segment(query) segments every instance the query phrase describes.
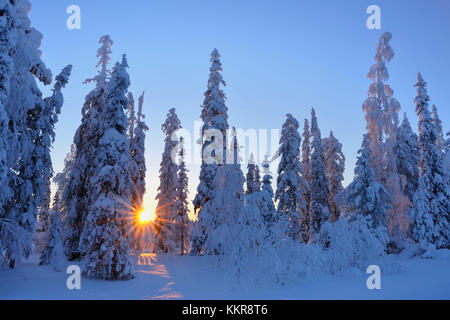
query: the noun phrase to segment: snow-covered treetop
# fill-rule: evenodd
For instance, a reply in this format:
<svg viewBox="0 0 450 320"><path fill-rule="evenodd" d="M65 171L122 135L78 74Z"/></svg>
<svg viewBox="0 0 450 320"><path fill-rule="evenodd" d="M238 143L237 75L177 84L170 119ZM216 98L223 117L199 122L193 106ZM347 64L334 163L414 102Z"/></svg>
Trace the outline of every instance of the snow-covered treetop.
<svg viewBox="0 0 450 320"><path fill-rule="evenodd" d="M111 59L110 56L112 52L111 49L113 42L109 35L105 35L100 38L99 43L101 45L97 52L97 57L99 60L96 66L97 68L100 67L100 69L97 76L92 79L87 79L84 83L96 82L98 86L102 88L106 88L107 81L111 73L108 69L108 65Z"/></svg>
<svg viewBox="0 0 450 320"><path fill-rule="evenodd" d="M281 157L278 170L279 177L278 178L278 186L288 183L292 183L297 184L301 179L300 175L303 171L300 165L300 150L301 138L299 132L298 133L299 124L298 120L293 117L292 114L287 114L285 123L283 124L280 141L280 147L278 153ZM294 177L290 177L291 173L297 175L297 179ZM284 177L284 172L288 172L288 177ZM279 190L282 190L280 186Z"/></svg>
<svg viewBox="0 0 450 320"><path fill-rule="evenodd" d="M72 65L67 65L56 78L55 90L61 90L59 89L66 87L64 86L68 83L71 73L72 69Z"/></svg>
<svg viewBox="0 0 450 320"><path fill-rule="evenodd" d="M334 183L340 184L343 180L343 174L345 166L345 156L342 151L342 145L336 137L334 136L333 131L330 131L330 135L323 140L324 149L325 153L325 157L327 168L327 173L330 179L330 183Z"/></svg>
<svg viewBox="0 0 450 320"><path fill-rule="evenodd" d="M261 185L260 172L259 168L254 159L254 156L252 152L248 163L248 170L246 179L247 189L246 193L250 194L261 191Z"/></svg>
<svg viewBox="0 0 450 320"><path fill-rule="evenodd" d="M264 176L272 176L273 174L270 169L270 163L269 156L270 155L266 154L262 163L263 172Z"/></svg>
<svg viewBox="0 0 450 320"><path fill-rule="evenodd" d="M445 144L445 140L443 131L442 122L440 119L436 105L433 104L432 107L432 111L433 121L436 127L437 133L437 144L438 150L443 151Z"/></svg>
<svg viewBox="0 0 450 320"><path fill-rule="evenodd" d="M428 109L428 103L430 99L427 93L426 87L426 83L423 79L421 73L419 72L417 76L417 82L415 86L418 95L417 96L414 100L414 101L416 105L416 112L422 114L423 116L427 116L430 117L430 115Z"/></svg>
<svg viewBox="0 0 450 320"><path fill-rule="evenodd" d="M202 108L202 119L205 123L203 129L213 128L221 130L223 132L228 129L228 117L227 113L228 109L225 104L226 97L224 92L221 90L220 85L227 86L220 73L222 70L222 65L220 59L220 55L217 49L214 49L211 55L211 62L210 73L208 83L208 88L204 95L205 99Z"/></svg>
<svg viewBox="0 0 450 320"><path fill-rule="evenodd" d="M171 108L167 114L167 118L165 122L162 126L162 130L166 135L170 139L171 139L171 135L177 130L181 128L181 122L178 118L175 108Z"/></svg>
<svg viewBox="0 0 450 320"><path fill-rule="evenodd" d="M311 146L311 140L310 142L311 135L311 131L309 126L309 122L306 118L304 121L304 128L302 136L303 137L302 148L302 165L305 172L306 178L309 181L310 172L311 168L310 168Z"/></svg>
<svg viewBox="0 0 450 320"><path fill-rule="evenodd" d="M128 66L125 54L122 58L122 63L117 63L113 69L112 75L108 87L108 104L104 113L104 119L105 123L103 124L105 128L115 128L120 133L125 132L127 125L127 120L125 114L122 112L118 112L117 108L121 108L124 112L128 107L128 99L125 95L130 85L130 79L126 70ZM119 115L122 119L116 119L114 118Z"/></svg>
<svg viewBox="0 0 450 320"><path fill-rule="evenodd" d="M145 90L139 98L138 101L137 124L137 126L140 130L144 131L148 131L149 129L145 123L144 121L145 117L145 116L143 113L143 109Z"/></svg>
<svg viewBox="0 0 450 320"><path fill-rule="evenodd" d="M72 65L69 65L64 68L58 76L56 76L56 81L54 85L53 91L53 95L45 99L45 112L49 118L52 126L54 126L58 121L58 116L61 112L61 109L63 105L64 101L63 95L61 90L68 84L72 69ZM55 133L53 128L50 133L51 138L54 143L55 137Z"/></svg>
<svg viewBox="0 0 450 320"><path fill-rule="evenodd" d="M262 163L263 171L263 176L261 189L267 191L272 198L274 195L272 184L273 174L270 169L270 165L269 156L267 153Z"/></svg>
<svg viewBox="0 0 450 320"><path fill-rule="evenodd" d="M23 53L22 61L24 66L28 70L40 81L46 85L49 85L52 81L52 74L51 70L47 68L45 64L41 59L42 52L39 50L43 37L41 33L31 26L31 21L28 16L28 15L31 10L31 3L27 0L17 0L13 3L16 9L17 24L19 31L18 39Z"/></svg>
<svg viewBox="0 0 450 320"><path fill-rule="evenodd" d="M317 138L321 138L321 135L320 130L318 126L317 116L316 115L315 110L316 109L312 108L311 113L311 134L313 138L313 148L314 146L314 140ZM321 139L320 140L318 139L317 141L320 141Z"/></svg>
<svg viewBox="0 0 450 320"><path fill-rule="evenodd" d="M249 165L253 165L257 163L255 161L254 158L254 154L252 153L251 152L250 157L248 163Z"/></svg>
<svg viewBox="0 0 450 320"><path fill-rule="evenodd" d="M313 140L312 141L312 162L319 154L322 159L322 163L324 160L324 154L323 141L322 141L320 128L319 128L316 114L314 108L312 108L311 113L311 135Z"/></svg>
<svg viewBox="0 0 450 320"><path fill-rule="evenodd" d="M300 142L301 140L300 136L298 132L299 127L299 123L298 120L293 117L292 114L287 114L285 123L283 125L280 141L281 147L279 148L283 148L283 145L288 142L292 143L293 142ZM295 151L299 151L300 145L294 145ZM298 152L295 153L298 154Z"/></svg>
<svg viewBox="0 0 450 320"><path fill-rule="evenodd" d="M375 59L376 63L371 68L368 75L368 78L374 81L377 79L380 81L385 81L389 79L389 74L386 65L394 56L394 52L390 45L390 41L392 38L392 34L389 32L384 32L380 38L377 46L376 51Z"/></svg>

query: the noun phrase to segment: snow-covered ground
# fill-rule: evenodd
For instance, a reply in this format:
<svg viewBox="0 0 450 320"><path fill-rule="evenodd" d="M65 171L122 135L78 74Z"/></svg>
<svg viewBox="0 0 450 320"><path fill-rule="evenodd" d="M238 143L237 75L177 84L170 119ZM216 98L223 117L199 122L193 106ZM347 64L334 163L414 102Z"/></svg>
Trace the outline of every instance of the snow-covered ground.
<svg viewBox="0 0 450 320"><path fill-rule="evenodd" d="M450 299L450 250L441 250L435 259L408 258L403 256L389 256L389 258L402 266L402 272L394 275L381 275L381 290L368 290L365 283L369 275L363 274L345 277L325 276L302 281L294 286L289 287L269 286L250 287L246 289L233 289L224 269L216 267L217 261L215 257L172 256L166 255L143 254L136 265L136 278L129 281L106 281L81 278L81 290L67 290L66 281L69 275L64 272L56 272L50 267L41 267L37 265L37 257L33 257L18 266L16 270L0 270L0 299L195 299L354 299Z"/></svg>

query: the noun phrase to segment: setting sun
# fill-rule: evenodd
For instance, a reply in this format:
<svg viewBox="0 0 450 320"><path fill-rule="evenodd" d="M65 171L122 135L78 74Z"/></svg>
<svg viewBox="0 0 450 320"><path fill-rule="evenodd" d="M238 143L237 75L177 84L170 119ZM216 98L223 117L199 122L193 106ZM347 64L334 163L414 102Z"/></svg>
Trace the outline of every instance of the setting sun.
<svg viewBox="0 0 450 320"><path fill-rule="evenodd" d="M140 224L145 224L153 221L156 217L157 216L153 213L149 211L148 211L143 210L138 213L138 220Z"/></svg>

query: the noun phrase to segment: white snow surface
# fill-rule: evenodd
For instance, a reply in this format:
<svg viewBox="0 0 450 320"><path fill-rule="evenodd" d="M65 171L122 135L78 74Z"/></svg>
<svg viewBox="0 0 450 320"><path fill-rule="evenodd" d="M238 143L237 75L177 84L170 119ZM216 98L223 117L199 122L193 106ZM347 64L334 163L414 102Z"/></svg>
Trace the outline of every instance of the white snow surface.
<svg viewBox="0 0 450 320"><path fill-rule="evenodd" d="M272 285L257 285L236 289L232 288L227 269L218 266L217 256L178 256L143 253L136 261L136 278L126 281L109 281L81 278L81 290L68 290L65 283L69 275L64 272L57 272L48 266L38 266L38 256L34 256L17 266L16 270L0 270L0 299L5 300L28 299L46 299L69 300L87 299L112 300L120 299L129 300L164 299L207 299L214 300L235 299L239 300L248 299L274 300L286 299L290 300L313 299L450 299L450 250L438 250L431 259L412 257L407 253L386 257L401 266L402 273L381 275L381 290L368 290L366 284L369 274L361 273L343 277L326 275L310 279L306 279L287 287ZM67 266L74 263L66 262Z"/></svg>

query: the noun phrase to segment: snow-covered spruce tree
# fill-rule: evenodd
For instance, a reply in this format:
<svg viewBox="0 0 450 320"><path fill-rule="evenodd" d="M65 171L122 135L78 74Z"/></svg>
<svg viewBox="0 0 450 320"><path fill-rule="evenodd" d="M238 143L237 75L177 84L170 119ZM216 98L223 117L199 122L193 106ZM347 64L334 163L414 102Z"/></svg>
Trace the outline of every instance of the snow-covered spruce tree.
<svg viewBox="0 0 450 320"><path fill-rule="evenodd" d="M176 137L176 131L181 128L181 123L174 108L168 111L167 117L162 127L162 132L166 135L165 142L165 146L159 171L160 183L157 196L158 204L156 210L156 218L154 224L155 235L157 239L156 247L159 252L172 253L178 252L177 247L177 230L176 221L178 212L176 207L178 184L178 167L176 158L178 141Z"/></svg>
<svg viewBox="0 0 450 320"><path fill-rule="evenodd" d="M64 207L67 212L62 212L63 220L65 254L70 257L74 255L78 250L80 238L88 212L88 208L93 201L94 194L90 192L90 179L94 176L95 164L94 160L97 155L99 147L99 140L103 134L103 125L100 119L102 113L107 103L107 95L110 72L107 68L110 60L111 48L113 42L109 36L106 35L101 37L99 42L101 46L97 52L98 61L97 66L101 68L98 73L94 78L86 80L85 83L95 82L95 88L86 96L82 111L82 118L81 123L74 137L74 144L76 148L76 159L70 174L69 182L63 194Z"/></svg>
<svg viewBox="0 0 450 320"><path fill-rule="evenodd" d="M302 144L302 159L301 161L304 174L304 179L306 180L307 184L304 189L304 193L305 205L302 210L302 224L301 229L305 231L303 232L304 238L303 240L306 244L309 240L310 230L310 214L311 194L310 190L311 184L311 132L309 122L306 118L304 121L304 126L302 135L303 139Z"/></svg>
<svg viewBox="0 0 450 320"><path fill-rule="evenodd" d="M143 113L144 93L139 97L137 117L136 117L134 105L134 98L130 92L128 96L130 103L129 101L128 136L130 143L130 171L133 183L132 190L132 206L136 212L137 211L141 210L143 205L143 198L146 192L145 179L146 175L145 152L145 145L146 133L149 129L145 123L145 116ZM136 249L140 246L138 235L134 232L130 232L131 244L134 249ZM134 231L139 229L133 228ZM134 223L138 223L135 220Z"/></svg>
<svg viewBox="0 0 450 320"><path fill-rule="evenodd" d="M9 1L1 0L0 3L0 66L0 186L0 268L9 261L5 255L9 250L9 255L13 256L15 252L21 250L21 241L19 241L19 234L13 231L21 229L16 220L11 220L6 218L6 207L12 197L13 192L10 186L11 173L9 169L8 153L11 151L9 143L11 133L8 126L10 120L8 107L10 90L14 67L13 58L14 50L16 46L16 17L14 7ZM14 226L12 229L8 229L9 225Z"/></svg>
<svg viewBox="0 0 450 320"><path fill-rule="evenodd" d="M185 162L185 157L184 142L183 138L180 138L180 144L178 172L177 196L175 205L177 212L176 221L175 221L177 232L177 246L179 251L182 256L189 250L190 246L190 226L188 214L189 210L188 205L188 181L187 170Z"/></svg>
<svg viewBox="0 0 450 320"><path fill-rule="evenodd" d="M60 214L69 212L65 207L66 204L63 198L64 193L69 183L70 179L70 175L75 163L76 159L76 148L74 144L71 145L71 150L66 156L64 162L64 167L62 172L56 174L52 181L56 184L56 188L53 200L53 207ZM70 229L70 226L66 226L62 223L66 220L64 216L60 216L61 220L62 229L63 233L67 232L66 227Z"/></svg>
<svg viewBox="0 0 450 320"><path fill-rule="evenodd" d="M331 130L329 137L324 139L323 144L325 155L325 159L326 173L329 183L329 195L330 221L334 222L338 220L340 215L340 211L336 203L335 198L338 194L344 190L342 183L344 179L343 175L345 168L345 157L342 151L342 144L334 136Z"/></svg>
<svg viewBox="0 0 450 320"><path fill-rule="evenodd" d="M80 249L85 256L84 261L84 270L86 277L111 280L126 280L134 277L133 263L130 254L129 241L126 232L126 217L127 203L131 202L129 188L132 183L129 168L129 143L126 130L127 120L125 113L128 103L126 95L130 82L127 70L128 66L125 54L121 63L117 63L113 70L108 87L108 102L101 114L102 136L99 141L99 146L95 160L96 165L92 179L92 194L94 198L88 209L88 214L80 241Z"/></svg>
<svg viewBox="0 0 450 320"><path fill-rule="evenodd" d="M199 215L198 229L203 230L204 237L204 245L201 251L204 255L224 255L232 253L233 241L230 241L230 232L236 224L241 213L244 207L244 176L241 168L239 156L239 148L234 130L228 157L233 158L234 164L224 164L219 167L217 174L214 180L214 186L215 194L214 198L207 202L203 209L205 214Z"/></svg>
<svg viewBox="0 0 450 320"><path fill-rule="evenodd" d="M134 157L137 152L134 143L134 132L136 124L135 99L133 95L130 91L127 96L128 100L128 106L127 113L128 117L127 128L127 135L129 140L130 148L130 172L132 176L133 182L135 179L135 177L138 170L135 162ZM132 197L132 207L134 211L137 211L141 208L138 208L138 200L137 202L138 193L136 188L131 187Z"/></svg>
<svg viewBox="0 0 450 320"><path fill-rule="evenodd" d="M312 142L311 167L311 183L310 187L311 193L310 224L310 232L312 237L320 232L321 225L330 219L329 202L329 184L326 172L325 157L320 130L318 126L316 114L314 109L311 110L311 133L313 141Z"/></svg>
<svg viewBox="0 0 450 320"><path fill-rule="evenodd" d="M9 121L8 106L12 74L14 69L13 56L13 51L16 45L16 18L13 5L9 1L3 0L0 3L0 12L3 12L0 16L0 95L0 185L2 186L0 189L0 218L3 218L5 211L5 207L12 195L12 191L9 184L9 174L8 153L10 150L8 145L9 131L8 125ZM0 251L2 252L1 242L2 240L0 237Z"/></svg>
<svg viewBox="0 0 450 320"><path fill-rule="evenodd" d="M281 157L278 168L277 189L275 195L275 200L278 201L278 218L287 221L289 225L286 231L288 236L294 240L303 241L306 230L299 228L304 224L303 222L306 217L300 217L299 214L303 211L305 204L304 194L307 183L304 177L300 156L301 137L298 131L299 123L291 114L287 114L287 118L282 128L280 143L279 153Z"/></svg>
<svg viewBox="0 0 450 320"><path fill-rule="evenodd" d="M260 192L244 195L243 189L244 177L240 168L239 148L234 128L233 127L230 152L227 157L234 160L234 164L227 164L220 167L215 180L220 186L215 190L220 190L214 199L207 203L205 209L212 205L212 210L218 210L221 215L217 215L219 223L206 242L208 248L210 243L218 254L224 255L222 260L232 266L231 274L233 287L239 287L250 282L271 281L273 276L280 267L280 263L276 250L276 241L282 240L277 237L278 233L274 229L274 222L269 216L269 202L273 201L269 193L274 194L270 187L266 186ZM271 174L268 170L268 162L266 156L266 182L270 181ZM275 217L276 212L273 205L272 217Z"/></svg>
<svg viewBox="0 0 450 320"><path fill-rule="evenodd" d="M42 36L36 29L32 28L28 14L32 5L26 0L20 0L8 3L12 4L2 14L2 26L10 30L1 36L7 43L6 48L10 48L9 53L12 63L9 67L13 66L13 72L5 77L5 81L9 82L9 98L5 110L8 116L7 153L7 160L9 171L9 185L13 193L4 209L4 218L24 230L23 241L11 238L7 240L5 256L12 268L16 261L21 256L28 256L31 252L33 242L32 238L35 228L38 214L42 199L39 191L39 187L42 176L39 172L42 154L36 152L40 132L36 130L45 105L42 94L37 85L36 80L47 86L52 82L52 74L41 59L40 47ZM19 243L25 244L23 247Z"/></svg>
<svg viewBox="0 0 450 320"><path fill-rule="evenodd" d="M272 275L266 271L271 269L274 262L269 260L274 256L276 256L275 249L260 211L258 204L260 200L258 195L260 191L246 196L247 200L245 205L240 213L237 217L237 221L226 229L231 243L228 247L226 254L232 267L232 274L231 274L233 286L238 287L242 286L250 282L258 281L262 274L265 280Z"/></svg>
<svg viewBox="0 0 450 320"><path fill-rule="evenodd" d="M389 73L386 66L394 56L394 52L389 43L393 36L389 31L382 34L377 46L375 58L375 64L371 66L368 77L372 81L368 93L368 97L362 106L363 110L366 114L367 128L370 138L370 146L372 154L370 162L374 170L377 181L384 185L390 196L390 201L391 209L389 209L388 222L388 226L391 235L395 238L404 236L409 227L409 221L407 214L410 204L408 198L402 193L401 177L398 172L397 167L397 160L393 151L396 140L396 133L398 125L398 113L400 109L400 104L393 96L393 89L385 82L389 80Z"/></svg>
<svg viewBox="0 0 450 320"><path fill-rule="evenodd" d="M145 116L143 113L144 93L139 97L137 117L136 117L134 109L134 100L132 95L130 92L128 96L130 103L129 110L130 116L129 114L128 134L130 141L130 145L131 161L130 170L136 191L136 195L133 202L137 204L141 202L146 190L145 185L146 168L145 161L145 143L146 133L149 129L145 123ZM130 102L133 101L133 104Z"/></svg>
<svg viewBox="0 0 450 320"><path fill-rule="evenodd" d="M437 147L438 131L432 118L428 108L429 97L427 94L426 83L418 72L417 82L415 86L417 91L417 97L415 98L416 112L419 118L419 139L420 159L419 166L420 170L419 185L414 197L414 207L415 211L414 228L414 236L420 246L421 250L425 250L431 245L437 248L444 248L449 246L450 232L449 214L450 210L450 197L443 166L442 155Z"/></svg>
<svg viewBox="0 0 450 320"><path fill-rule="evenodd" d="M146 174L145 153L145 147L146 133L149 129L145 122L145 116L143 112L144 96L144 92L139 98L138 103L137 122L136 127L134 131L134 144L136 152L133 158L136 164L137 172L133 176L133 180L136 187L142 199L142 198L146 192L145 181Z"/></svg>
<svg viewBox="0 0 450 320"><path fill-rule="evenodd" d="M208 81L207 90L204 94L205 98L202 106L201 117L203 124L201 131L202 157L202 162L197 193L193 202L194 208L200 218L201 210L206 203L215 196L213 183L219 164L225 163L224 159L226 152L226 131L229 127L228 122L227 108L225 103L226 97L220 85L227 86L221 75L222 67L219 51L215 48L211 54L211 62L210 73ZM203 244L204 235L201 230L197 230L192 235L192 248L191 253L195 255L199 255ZM206 155L209 144L220 141L214 141L218 138L222 140L223 148L223 153L221 154L220 150L215 150ZM211 163L207 163L205 158L211 158L216 160ZM220 137L210 136L216 134L216 130L222 133Z"/></svg>
<svg viewBox="0 0 450 320"><path fill-rule="evenodd" d="M371 157L370 140L370 136L365 133L361 149L358 151L359 155L356 165L355 172L355 176L353 182L348 186L346 194L347 196L346 202L354 214L359 214L370 219L373 228L381 227L385 227L387 222L387 214L389 206L387 202L389 198L389 195L383 185L376 180L375 173L369 162Z"/></svg>
<svg viewBox="0 0 450 320"><path fill-rule="evenodd" d="M250 194L261 191L261 187L260 172L259 167L255 162L253 154L251 154L248 164L247 169L248 169L246 179L246 194Z"/></svg>
<svg viewBox="0 0 450 320"><path fill-rule="evenodd" d="M260 204L259 204L261 215L268 231L270 233L273 231L274 225L276 222L277 213L275 205L273 200L274 196L274 192L272 186L272 181L273 177L272 173L270 169L270 162L268 159L268 155L266 155L264 160L262 164L263 170L264 175L263 175L261 191L260 192Z"/></svg>
<svg viewBox="0 0 450 320"><path fill-rule="evenodd" d="M396 142L394 146L394 150L397 160L397 166L399 174L405 177L405 180L403 184L403 191L412 204L414 194L418 186L419 174L419 164L420 154L418 146L418 136L413 132L406 114L405 112L402 124L397 128Z"/></svg>
<svg viewBox="0 0 450 320"><path fill-rule="evenodd" d="M53 265L57 271L62 271L62 264L65 258L63 250L63 247L61 235L62 230L61 228L60 213L54 209L57 209L52 207L51 212L51 219L52 221L50 230L50 235L47 242L45 247L40 257L40 265Z"/></svg>
<svg viewBox="0 0 450 320"><path fill-rule="evenodd" d="M68 83L72 68L72 66L68 64L56 78L52 96L44 99L44 107L39 118L36 123L36 130L41 133L35 143L34 155L40 161L36 161L35 172L35 194L41 198L37 225L35 235L35 245L41 250L48 240L50 231L52 224L50 214L50 207L51 189L50 191L51 180L54 174L50 154L52 145L55 140L55 126L58 121L58 117L64 102L64 99L61 91Z"/></svg>
<svg viewBox="0 0 450 320"><path fill-rule="evenodd" d="M444 133L443 131L442 122L440 119L436 105L432 104L432 115L433 121L437 131L437 137L436 142L438 150L442 152L444 151L445 143Z"/></svg>

